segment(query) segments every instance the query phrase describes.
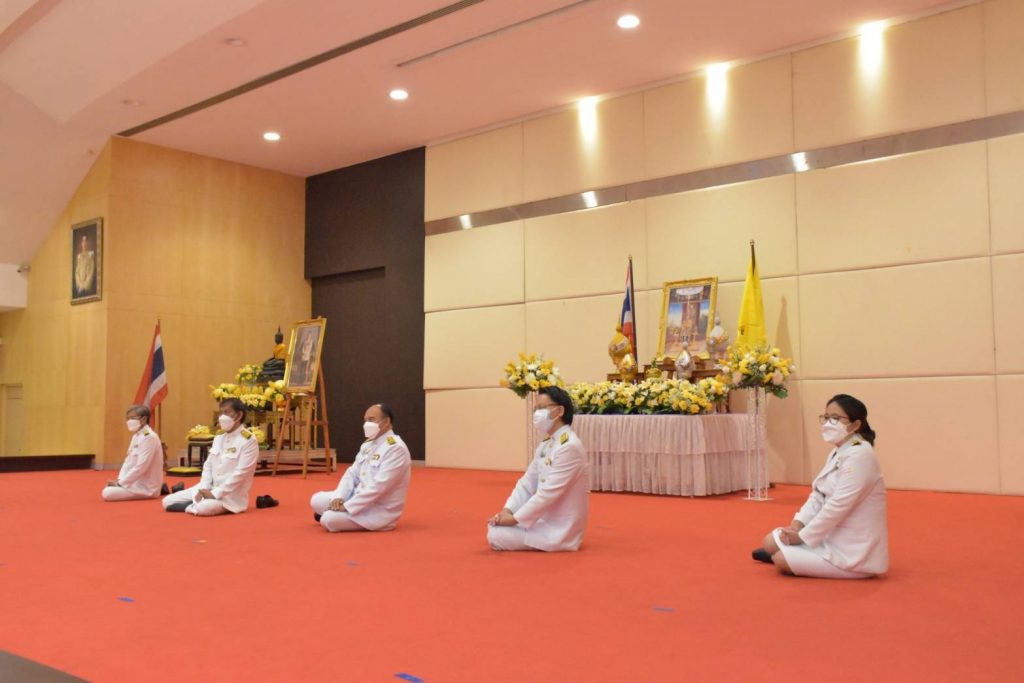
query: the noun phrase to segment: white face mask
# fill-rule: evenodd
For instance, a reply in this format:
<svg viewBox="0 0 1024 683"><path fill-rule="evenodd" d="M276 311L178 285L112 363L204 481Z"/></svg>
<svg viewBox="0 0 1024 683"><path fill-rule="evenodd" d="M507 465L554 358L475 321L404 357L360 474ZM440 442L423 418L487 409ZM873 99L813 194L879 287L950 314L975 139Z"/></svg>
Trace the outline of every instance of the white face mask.
<svg viewBox="0 0 1024 683"><path fill-rule="evenodd" d="M135 418L131 418L126 420L126 426L129 432L134 433L138 431L141 428L142 424L140 420Z"/></svg>
<svg viewBox="0 0 1024 683"><path fill-rule="evenodd" d="M535 428L540 432L545 434L549 433L555 421L556 420L550 417L548 408L541 408L534 411L532 418Z"/></svg>
<svg viewBox="0 0 1024 683"><path fill-rule="evenodd" d="M834 445L838 445L844 441L849 434L847 431L847 426L843 424L832 424L827 422L821 426L821 432L823 440Z"/></svg>
<svg viewBox="0 0 1024 683"><path fill-rule="evenodd" d="M235 424L235 419L229 416L225 415L220 415L218 418L218 423L221 429L225 432L230 432Z"/></svg>
<svg viewBox="0 0 1024 683"><path fill-rule="evenodd" d="M370 421L366 421L363 425L364 434L367 439L372 439L376 437L380 432L380 424Z"/></svg>

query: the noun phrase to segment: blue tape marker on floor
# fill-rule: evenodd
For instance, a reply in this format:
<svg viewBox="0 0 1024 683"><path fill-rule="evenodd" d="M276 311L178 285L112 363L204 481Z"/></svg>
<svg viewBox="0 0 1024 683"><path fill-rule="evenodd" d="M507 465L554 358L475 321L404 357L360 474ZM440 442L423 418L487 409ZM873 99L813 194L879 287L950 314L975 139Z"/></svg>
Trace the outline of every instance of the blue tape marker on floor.
<svg viewBox="0 0 1024 683"><path fill-rule="evenodd" d="M652 608L654 611L663 612L669 612L667 613L675 612L675 608L667 607L656 606Z"/></svg>
<svg viewBox="0 0 1024 683"><path fill-rule="evenodd" d="M407 673L396 673L394 677L408 681L411 683L424 683L424 679L415 676Z"/></svg>
<svg viewBox="0 0 1024 683"><path fill-rule="evenodd" d="M134 598L121 596L121 597L116 598L120 601L128 603L132 603L136 600L132 599Z"/></svg>

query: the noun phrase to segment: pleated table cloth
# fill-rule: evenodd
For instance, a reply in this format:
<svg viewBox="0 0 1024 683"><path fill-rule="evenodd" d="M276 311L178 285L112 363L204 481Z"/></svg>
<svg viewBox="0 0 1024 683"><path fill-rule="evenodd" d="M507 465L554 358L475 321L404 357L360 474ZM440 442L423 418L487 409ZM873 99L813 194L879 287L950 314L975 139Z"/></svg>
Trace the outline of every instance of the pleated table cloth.
<svg viewBox="0 0 1024 683"><path fill-rule="evenodd" d="M701 496L727 493L747 489L745 445L747 418L746 414L714 414L710 415L576 415L572 427L587 449L590 468L590 486L592 491L624 491L666 495Z"/></svg>

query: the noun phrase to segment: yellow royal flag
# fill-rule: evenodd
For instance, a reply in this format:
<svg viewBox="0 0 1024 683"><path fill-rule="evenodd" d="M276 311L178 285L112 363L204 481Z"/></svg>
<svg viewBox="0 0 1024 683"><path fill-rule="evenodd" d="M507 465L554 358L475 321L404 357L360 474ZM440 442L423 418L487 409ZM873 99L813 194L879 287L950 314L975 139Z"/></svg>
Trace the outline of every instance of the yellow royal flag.
<svg viewBox="0 0 1024 683"><path fill-rule="evenodd" d="M751 241L751 256L749 264L742 298L737 326L736 345L756 346L766 344L767 340L761 286L757 267L753 241Z"/></svg>

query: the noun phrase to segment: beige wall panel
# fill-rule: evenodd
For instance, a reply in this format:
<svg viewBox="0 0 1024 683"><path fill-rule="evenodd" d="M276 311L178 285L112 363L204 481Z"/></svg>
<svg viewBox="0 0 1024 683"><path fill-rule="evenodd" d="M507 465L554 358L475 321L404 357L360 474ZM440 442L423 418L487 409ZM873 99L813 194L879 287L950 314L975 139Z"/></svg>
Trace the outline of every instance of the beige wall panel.
<svg viewBox="0 0 1024 683"><path fill-rule="evenodd" d="M598 294L624 290L628 255L632 254L635 286L642 287L647 280L646 254L647 248L644 202L631 202L600 208L532 219L525 221L526 279L526 301Z"/></svg>
<svg viewBox="0 0 1024 683"><path fill-rule="evenodd" d="M530 303L526 304L526 348L532 352L543 352L546 357L555 361L567 383L586 381L594 382L604 380L613 367L607 352L607 346L615 332L624 296L612 295ZM652 359L654 338L637 331L641 354L640 363L647 363ZM653 317L646 299L638 291L636 298L638 322Z"/></svg>
<svg viewBox="0 0 1024 683"><path fill-rule="evenodd" d="M525 314L523 305L515 305L429 313L425 315L424 370L424 389L497 387L503 375L503 366L525 349Z"/></svg>
<svg viewBox="0 0 1024 683"><path fill-rule="evenodd" d="M781 349L784 355L794 359L799 371L801 367L800 328L801 311L798 281L795 277L762 279L762 293L766 324L766 332L770 342ZM717 305L722 325L729 333L730 344L735 341L739 310L744 287L744 282L719 284ZM657 312L660 316L660 297Z"/></svg>
<svg viewBox="0 0 1024 683"><path fill-rule="evenodd" d="M883 48L875 78L862 64L860 53L864 39L855 37L794 53L794 116L797 149L806 150L850 141L981 117L985 112L981 6L973 6L892 27L882 34Z"/></svg>
<svg viewBox="0 0 1024 683"><path fill-rule="evenodd" d="M448 467L493 470L525 471L527 458L526 447L526 402L507 389L491 388L470 390L430 391L426 392L426 464L430 467ZM495 492L495 509L502 505L510 491Z"/></svg>
<svg viewBox="0 0 1024 683"><path fill-rule="evenodd" d="M988 258L814 276L799 277L802 377L808 379L937 375L988 374L994 371L993 349L991 276Z"/></svg>
<svg viewBox="0 0 1024 683"><path fill-rule="evenodd" d="M430 311L522 302L524 298L524 228L522 220L516 222L427 236L425 240L424 269L424 309Z"/></svg>
<svg viewBox="0 0 1024 683"><path fill-rule="evenodd" d="M644 174L643 111L643 95L638 93L597 103L592 126L585 123L587 117L576 108L524 122L524 153L525 201L529 201L641 180Z"/></svg>
<svg viewBox="0 0 1024 683"><path fill-rule="evenodd" d="M523 199L523 124L510 126L427 148L425 158L425 220L432 220L521 203Z"/></svg>
<svg viewBox="0 0 1024 683"><path fill-rule="evenodd" d="M1021 76L1024 71L1024 3L1020 0L991 0L983 4L984 22L987 113L995 114L1024 109L1024 80Z"/></svg>
<svg viewBox="0 0 1024 683"><path fill-rule="evenodd" d="M999 492L999 457L996 426L996 397L995 376L979 377L822 381L803 381L806 440L809 457L809 472L812 477L821 469L830 450L830 446L822 441L816 416L822 413L826 401L837 393L851 394L864 402L868 409L869 422L878 434L876 448L887 486L893 488L992 493Z"/></svg>
<svg viewBox="0 0 1024 683"><path fill-rule="evenodd" d="M1024 178L1024 135L1016 135L988 140L989 182L989 196L991 216L991 252L995 254L1024 251L1024 192L1021 192L1021 178Z"/></svg>
<svg viewBox="0 0 1024 683"><path fill-rule="evenodd" d="M992 275L996 364L997 373L1024 373L1024 308L1021 304L1021 299L1024 294L1024 254L992 257Z"/></svg>
<svg viewBox="0 0 1024 683"><path fill-rule="evenodd" d="M708 80L702 76L644 92L644 107L646 177L653 178L793 152L791 58L789 54L737 67L726 72L726 87L722 104L717 108L708 97Z"/></svg>
<svg viewBox="0 0 1024 683"><path fill-rule="evenodd" d="M799 174L796 179L799 234L799 261L801 273L824 272L857 268L986 255L989 247L988 198L985 142L978 142L882 160Z"/></svg>
<svg viewBox="0 0 1024 683"><path fill-rule="evenodd" d="M1021 417L1024 413L1024 375L1001 375L996 378L998 402L999 459L1001 479L1001 494L1024 495L1024 440L1020 438L1019 427Z"/></svg>
<svg viewBox="0 0 1024 683"><path fill-rule="evenodd" d="M794 207L794 176L781 176L775 178L647 199L648 287L659 286L666 281L716 275L724 282L745 279L749 256L748 241L756 240L760 275L764 278L797 274L796 222Z"/></svg>

